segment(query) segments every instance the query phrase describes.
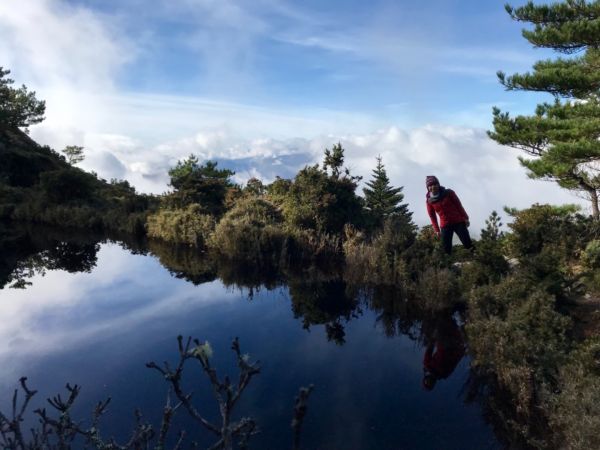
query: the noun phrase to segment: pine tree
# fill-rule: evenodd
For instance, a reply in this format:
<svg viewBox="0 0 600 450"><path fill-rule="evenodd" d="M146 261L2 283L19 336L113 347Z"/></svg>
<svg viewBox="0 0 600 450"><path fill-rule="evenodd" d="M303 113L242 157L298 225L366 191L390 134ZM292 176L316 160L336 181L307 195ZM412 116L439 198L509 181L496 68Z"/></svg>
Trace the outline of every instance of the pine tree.
<svg viewBox="0 0 600 450"><path fill-rule="evenodd" d="M65 155L69 164L74 165L86 159L83 153L85 147L73 145L70 145L65 147L62 151Z"/></svg>
<svg viewBox="0 0 600 450"><path fill-rule="evenodd" d="M401 215L405 216L410 220L412 213L408 212L408 204L400 204L404 197L402 191L403 187L393 188L390 184L381 156L377 156L377 165L372 174L373 178L365 184L368 186L363 189L365 199L366 207L374 221L376 226L380 226L385 218L394 215Z"/></svg>
<svg viewBox="0 0 600 450"><path fill-rule="evenodd" d="M323 170L326 171L331 168L331 176L334 178L339 178L342 168L344 161L344 150L339 141L337 144L333 145L332 150L325 149L325 155L323 165Z"/></svg>
<svg viewBox="0 0 600 450"><path fill-rule="evenodd" d="M533 29L523 31L523 36L535 46L552 49L566 56L536 62L532 72L508 76L498 71L499 82L508 90L536 91L551 93L555 102L539 104L534 115L513 117L497 108L493 110L494 131L489 133L491 138L502 144L523 150L530 158L519 158L522 165L528 169L530 177L555 181L562 187L584 194L591 201L593 218L600 219L598 199L600 187L600 54L600 1L568 0L550 5L536 5L530 1L524 6L516 9L507 4L506 9L513 19L533 24Z"/></svg>
<svg viewBox="0 0 600 450"><path fill-rule="evenodd" d="M501 239L504 235L503 231L501 231L502 223L500 217L496 211L492 211L489 217L485 222L486 224L486 228L481 230L481 239L491 241L497 241Z"/></svg>
<svg viewBox="0 0 600 450"><path fill-rule="evenodd" d="M27 127L39 123L44 120L45 106L45 102L38 100L35 96L35 92L28 92L26 86L16 89L11 86L15 81L5 76L10 75L10 70L5 70L0 65L0 126L5 125L12 127L22 127L26 133L28 131Z"/></svg>

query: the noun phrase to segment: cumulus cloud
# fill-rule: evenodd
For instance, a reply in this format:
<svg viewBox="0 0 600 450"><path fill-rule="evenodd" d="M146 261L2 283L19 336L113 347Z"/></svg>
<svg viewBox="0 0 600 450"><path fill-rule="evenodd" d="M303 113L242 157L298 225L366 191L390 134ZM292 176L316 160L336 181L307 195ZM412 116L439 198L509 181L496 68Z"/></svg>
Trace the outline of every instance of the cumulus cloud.
<svg viewBox="0 0 600 450"><path fill-rule="evenodd" d="M103 97L115 91L115 79L121 69L131 58L136 48L120 31L116 20L84 8L72 6L58 0L34 0L17 4L13 2L0 2L0 53L3 59L2 64L12 70L14 78L38 92L39 97L47 100L47 119L44 126L62 130L66 133L73 132L73 128L94 129L98 120L105 114L109 114L103 106Z"/></svg>
<svg viewBox="0 0 600 450"><path fill-rule="evenodd" d="M132 5L114 1L122 9L111 16L58 0L33 0L16 5L0 1L0 53L18 81L26 83L48 102L47 121L32 128L32 136L41 143L60 149L67 145L84 145L87 159L81 165L107 179L124 177L143 192L160 193L167 189L167 169L191 153L237 171L235 181L242 182L254 175L271 182L276 176L292 177L303 165L320 162L323 150L340 140L346 149L346 164L368 180L377 154L381 154L393 184L403 188L417 223L427 222L423 212L423 178L429 174L437 174L444 184L458 192L478 228L490 212L505 205L524 207L536 201L558 203L578 200L551 184L529 180L516 159L516 153L492 143L480 128L439 125L409 126L395 115L387 121L375 114L332 108L278 106L269 102L226 101L209 96L167 95L163 93L124 91L117 81L120 74L135 58L152 56L145 40L132 40L133 13L145 4L137 0ZM298 47L316 47L329 52L350 54L356 60L406 72L426 76L422 70L413 70L415 65L455 71L463 67L478 71L480 61L492 59L495 64L525 64L527 58L517 49L452 47L452 40L446 46L444 27L421 42L423 31L400 27L391 22L395 14L382 14L341 33L338 20L281 2L259 0L255 9L240 1L188 0L169 2L160 0L151 8L140 9L145 22L151 14L156 24L163 18L188 25L182 35L188 48L203 55L207 74L215 64L215 74L233 88L235 83L218 70L220 65L234 74L240 69L233 62L241 53L253 54L261 38ZM464 110L464 122L475 123L483 107L489 117L489 104ZM220 45L199 45L191 36L192 24L199 20L197 30L202 38ZM223 46L232 47L219 59ZM417 110L410 110L411 115L423 119ZM397 97L389 99L397 110Z"/></svg>
<svg viewBox="0 0 600 450"><path fill-rule="evenodd" d="M529 179L517 160L518 152L499 145L489 139L484 130L473 128L429 125L410 130L404 130L393 127L367 135L342 137L341 142L346 149L347 163L355 168L355 172L364 176L364 181L368 180L375 165L375 156L380 153L392 184L404 187L405 198L414 214L415 221L421 225L428 223L424 202L425 194L424 180L427 175L437 175L443 185L456 191L470 216L475 230L482 228L486 219L493 209L500 212L504 206L524 208L534 203L582 203L579 199L559 188L556 184Z"/></svg>
<svg viewBox="0 0 600 450"><path fill-rule="evenodd" d="M237 171L233 181L244 184L250 177L258 177L268 184L278 176L291 179L304 165L321 163L324 150L339 142L345 147L346 164L352 173L364 177L358 191L362 195L362 188L372 175L376 156L381 155L391 182L394 186L403 186L405 197L417 223L422 226L428 222L424 206L424 180L427 175L435 174L446 187L454 189L459 195L472 220L475 229L481 229L492 210L501 211L504 206L524 208L534 203L584 203L553 183L529 179L517 160L518 152L498 145L487 137L485 130L462 127L429 125L412 129L389 127L369 133L320 135L314 138L262 139L244 139L229 129L210 129L198 132L188 138L163 143L149 149L124 136L96 136L88 141L92 147L104 150L93 151L84 163L86 168L96 171L105 178L126 178L141 191L158 193L166 191L168 180L167 171L179 160L191 154L197 155L203 160L217 160L220 166Z"/></svg>

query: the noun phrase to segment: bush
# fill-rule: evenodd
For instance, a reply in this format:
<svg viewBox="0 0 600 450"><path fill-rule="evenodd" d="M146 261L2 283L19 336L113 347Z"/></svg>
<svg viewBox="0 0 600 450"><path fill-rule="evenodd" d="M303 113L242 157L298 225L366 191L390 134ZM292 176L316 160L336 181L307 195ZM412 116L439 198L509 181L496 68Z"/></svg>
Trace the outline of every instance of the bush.
<svg viewBox="0 0 600 450"><path fill-rule="evenodd" d="M370 242L365 234L348 225L345 228L345 240L343 244L348 278L356 282L400 285L408 279L404 252L414 245L416 237L416 227L407 216L394 215L386 218L383 223L383 227Z"/></svg>
<svg viewBox="0 0 600 450"><path fill-rule="evenodd" d="M314 230L287 228L286 231L287 236L282 253L282 260L289 264L295 263L312 262L328 264L335 268L340 268L343 262L342 237L336 234L320 233Z"/></svg>
<svg viewBox="0 0 600 450"><path fill-rule="evenodd" d="M507 247L511 256L522 257L541 253L544 248L551 247L556 251L562 261L573 259L577 252L584 247L589 239L591 220L575 213L578 208L572 205L558 207L556 206L535 204L531 207L522 211L508 210L506 211L514 217L514 222L508 225L512 230L507 239Z"/></svg>
<svg viewBox="0 0 600 450"><path fill-rule="evenodd" d="M249 262L257 262L265 260L278 261L280 256L285 236L281 226L282 221L281 214L273 204L263 199L250 197L239 200L235 207L225 214L217 226L210 242L210 246L223 255L236 260L243 260Z"/></svg>
<svg viewBox="0 0 600 450"><path fill-rule="evenodd" d="M451 309L460 302L460 294L456 277L453 272L445 268L429 267L420 276L416 284L413 295L425 310L436 312Z"/></svg>
<svg viewBox="0 0 600 450"><path fill-rule="evenodd" d="M287 191L284 191L283 186L278 186L279 190L275 188L271 190L279 192L275 196L282 200L282 206L284 217L287 223L294 228L316 230L319 234L340 233L345 224L361 224L363 220L362 207L362 199L355 194L356 182L351 178L339 178L331 177L317 166L308 166L301 170L297 175Z"/></svg>
<svg viewBox="0 0 600 450"><path fill-rule="evenodd" d="M473 365L478 371L493 377L508 395L513 409L512 418L505 423L516 433L531 441L537 439L536 430L530 424L543 422L546 411L540 408L540 395L547 389L551 392L556 390L559 369L566 361L569 348L567 334L571 326L571 320L556 311L556 298L529 282L526 277L512 276L497 285L478 288L471 293L469 300L469 315L466 328Z"/></svg>
<svg viewBox="0 0 600 450"><path fill-rule="evenodd" d="M79 228L83 228L97 230L101 230L104 226L102 214L96 209L86 205L81 206L73 205L59 205L49 206L37 201L26 202L16 206L12 214L12 219L37 223L43 223L62 227Z"/></svg>
<svg viewBox="0 0 600 450"><path fill-rule="evenodd" d="M174 210L160 210L155 213L148 216L147 223L147 233L149 237L161 239L165 241L180 244L185 244L202 248L206 245L209 238L215 227L215 218L209 215L203 214L200 205L193 204L184 209Z"/></svg>
<svg viewBox="0 0 600 450"><path fill-rule="evenodd" d="M96 181L93 176L78 169L72 168L45 172L40 175L40 186L47 200L52 203L61 204L67 204L90 199L95 188L94 183Z"/></svg>
<svg viewBox="0 0 600 450"><path fill-rule="evenodd" d="M596 239L589 242L586 247L582 255L581 259L584 265L588 268L593 269L600 268L600 240Z"/></svg>
<svg viewBox="0 0 600 450"><path fill-rule="evenodd" d="M559 395L548 394L547 401L550 412L550 425L560 433L562 440L557 447L566 448L573 450L583 450L600 448L600 435L598 431L600 427L600 368L598 361L600 354L600 340L596 338L585 342L575 351L571 353L568 363L561 368L560 373L561 384Z"/></svg>

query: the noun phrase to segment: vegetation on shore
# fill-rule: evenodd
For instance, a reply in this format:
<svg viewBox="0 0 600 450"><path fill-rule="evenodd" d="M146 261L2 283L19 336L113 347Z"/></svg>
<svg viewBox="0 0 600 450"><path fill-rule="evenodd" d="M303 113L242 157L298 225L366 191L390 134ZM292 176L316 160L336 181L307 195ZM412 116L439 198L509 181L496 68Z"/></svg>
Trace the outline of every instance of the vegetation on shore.
<svg viewBox="0 0 600 450"><path fill-rule="evenodd" d="M474 254L457 252L458 262L444 259L430 236L421 232L408 247L396 246L385 237L372 244L351 244L366 254L387 255L387 269L371 273L362 259L335 266L312 264L291 265L284 261L263 260L250 264L228 260L210 251L200 255L194 248L167 244L159 240L150 240L145 244L126 240L124 245L136 252L151 252L176 276L198 284L221 278L223 284L247 288L251 296L254 289L288 286L293 314L305 328L324 325L327 338L337 344L344 345L346 323L355 319L365 306L378 312L378 321L387 335L408 334L421 339L419 330L438 316L460 311L465 323L473 376L478 382L469 388L468 400L481 402L500 437L525 447L556 448L571 439L585 439L579 448L594 448L596 436L585 424L593 422L598 415L597 364L598 334L581 331L575 317L583 297L600 297L598 241L600 237L600 224L577 213L574 209L537 205L524 211L511 211L513 222L508 233L501 232L497 214L491 217ZM13 263L2 271L4 283L23 288L31 274L54 268L69 270L90 270L95 264L98 245L83 238L73 241L72 232L67 241L58 234L50 246L43 245L39 237L53 235L32 230L29 239L9 229L2 230L1 251Z"/></svg>

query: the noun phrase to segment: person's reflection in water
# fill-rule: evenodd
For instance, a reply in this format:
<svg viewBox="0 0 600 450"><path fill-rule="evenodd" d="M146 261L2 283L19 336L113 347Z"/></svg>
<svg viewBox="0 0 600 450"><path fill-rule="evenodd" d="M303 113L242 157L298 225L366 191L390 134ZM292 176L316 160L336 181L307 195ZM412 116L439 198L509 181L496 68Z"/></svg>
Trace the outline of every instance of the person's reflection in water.
<svg viewBox="0 0 600 450"><path fill-rule="evenodd" d="M423 361L424 370L424 374L422 382L424 389L431 391L435 386L438 380L448 378L453 372L465 353L465 347L463 338L460 330L452 316L448 316L437 320L433 332L426 349Z"/></svg>

